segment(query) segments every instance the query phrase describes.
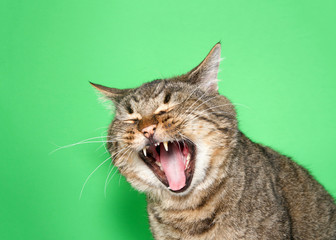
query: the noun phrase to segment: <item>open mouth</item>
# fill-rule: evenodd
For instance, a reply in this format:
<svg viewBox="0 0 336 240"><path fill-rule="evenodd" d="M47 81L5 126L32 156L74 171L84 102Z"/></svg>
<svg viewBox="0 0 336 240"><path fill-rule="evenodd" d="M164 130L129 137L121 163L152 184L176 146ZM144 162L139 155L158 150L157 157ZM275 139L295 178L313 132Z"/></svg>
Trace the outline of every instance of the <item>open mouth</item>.
<svg viewBox="0 0 336 240"><path fill-rule="evenodd" d="M179 141L175 141L171 142L161 142L150 144L143 148L144 149L138 153L141 158L163 184L171 191L178 193L185 191L190 185L194 173L195 165L195 160L196 150L195 145L189 142Z"/></svg>

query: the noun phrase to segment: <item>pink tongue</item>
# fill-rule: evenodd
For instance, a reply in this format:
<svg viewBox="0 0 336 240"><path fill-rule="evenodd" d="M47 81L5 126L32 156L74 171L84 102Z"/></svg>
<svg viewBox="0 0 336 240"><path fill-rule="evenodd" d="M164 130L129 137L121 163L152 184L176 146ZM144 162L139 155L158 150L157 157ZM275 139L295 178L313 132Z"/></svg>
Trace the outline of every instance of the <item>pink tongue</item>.
<svg viewBox="0 0 336 240"><path fill-rule="evenodd" d="M184 162L182 153L179 148L180 147L176 144L169 144L169 151L167 152L164 147L162 143L160 146L160 160L163 170L164 171L166 176L169 183L169 186L171 190L176 191L182 189L186 184L186 178L184 170Z"/></svg>

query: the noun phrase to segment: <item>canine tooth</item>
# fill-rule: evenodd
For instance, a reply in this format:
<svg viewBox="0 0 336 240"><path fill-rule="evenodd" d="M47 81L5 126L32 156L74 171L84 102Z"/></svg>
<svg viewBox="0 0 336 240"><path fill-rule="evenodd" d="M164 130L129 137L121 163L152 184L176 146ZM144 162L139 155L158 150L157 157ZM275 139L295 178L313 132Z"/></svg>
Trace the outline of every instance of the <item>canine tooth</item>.
<svg viewBox="0 0 336 240"><path fill-rule="evenodd" d="M147 156L146 147L144 147L143 150L144 155Z"/></svg>
<svg viewBox="0 0 336 240"><path fill-rule="evenodd" d="M167 152L168 150L168 144L165 140L165 142L163 142L164 147Z"/></svg>

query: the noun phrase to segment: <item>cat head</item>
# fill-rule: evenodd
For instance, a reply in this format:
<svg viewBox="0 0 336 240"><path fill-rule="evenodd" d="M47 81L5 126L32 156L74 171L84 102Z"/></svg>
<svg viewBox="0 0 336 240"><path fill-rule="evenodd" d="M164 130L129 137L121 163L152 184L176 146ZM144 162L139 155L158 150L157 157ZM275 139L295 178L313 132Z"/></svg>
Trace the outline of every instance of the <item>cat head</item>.
<svg viewBox="0 0 336 240"><path fill-rule="evenodd" d="M114 119L111 124L108 133L108 150L110 151L113 163L132 185L137 189L148 193L159 194L163 192L179 196L184 196L197 190L209 187L216 179L217 170L221 165L233 144L237 130L236 114L233 106L228 99L218 93L217 77L220 60L220 43L217 43L203 61L196 67L186 74L168 79L161 79L146 83L137 88L127 89L118 89L90 83L108 99L114 103L116 109Z"/></svg>

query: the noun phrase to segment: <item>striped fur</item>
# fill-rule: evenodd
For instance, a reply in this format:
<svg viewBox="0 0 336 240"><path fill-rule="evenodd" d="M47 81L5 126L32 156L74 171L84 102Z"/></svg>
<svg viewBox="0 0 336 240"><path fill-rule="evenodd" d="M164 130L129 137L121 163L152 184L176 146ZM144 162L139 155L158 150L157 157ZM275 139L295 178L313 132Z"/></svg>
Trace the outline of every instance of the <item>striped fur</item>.
<svg viewBox="0 0 336 240"><path fill-rule="evenodd" d="M287 157L280 154L267 147L251 142L238 128L234 107L227 98L218 94L217 87L217 75L220 58L220 44L217 44L201 64L187 74L173 78L152 81L134 89L119 90L92 84L116 105L115 117L109 128L108 148L113 158L113 162L134 188L147 194L149 219L153 235L155 239L298 239L336 239L336 207L333 199L325 190L307 171ZM140 130L151 124L156 124L155 137L157 141L192 141L196 147L195 171L190 187L182 193L173 193L158 179L138 155L144 147L147 140Z"/></svg>

